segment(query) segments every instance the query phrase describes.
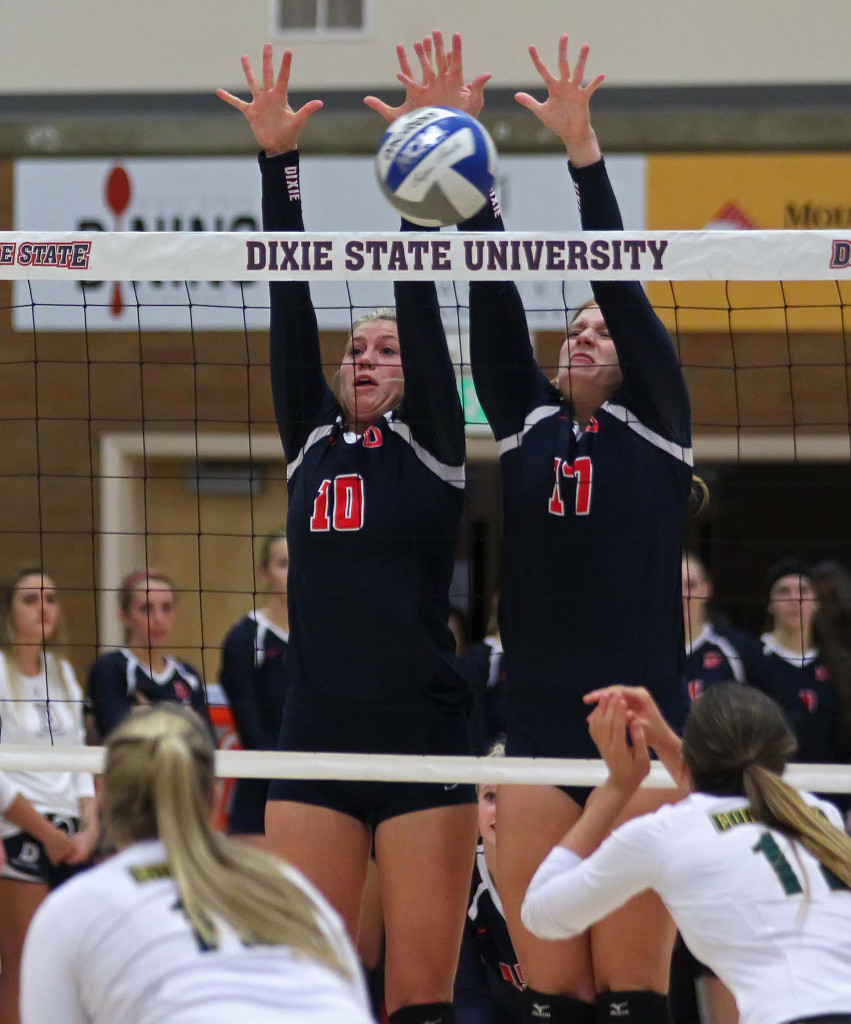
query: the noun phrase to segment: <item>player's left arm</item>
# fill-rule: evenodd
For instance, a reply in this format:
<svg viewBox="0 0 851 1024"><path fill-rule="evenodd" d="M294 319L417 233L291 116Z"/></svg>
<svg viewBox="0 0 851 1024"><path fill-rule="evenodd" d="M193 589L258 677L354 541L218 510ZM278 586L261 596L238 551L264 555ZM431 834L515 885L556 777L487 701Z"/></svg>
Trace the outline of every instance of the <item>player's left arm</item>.
<svg viewBox="0 0 851 1024"><path fill-rule="evenodd" d="M677 355L668 332L655 312L641 284L633 281L593 281L592 288L616 349L623 377L622 392L626 405L642 423L683 447L690 447L690 407L688 393ZM577 192L583 229L589 231L623 231L622 217L602 158L590 166L570 168Z"/></svg>
<svg viewBox="0 0 851 1024"><path fill-rule="evenodd" d="M402 367L405 380L404 397L399 409L399 417L409 425L416 441L443 463L454 466L462 466L465 455L465 432L464 415L441 316L436 289L433 282L401 281L394 285ZM403 220L403 230L414 227Z"/></svg>

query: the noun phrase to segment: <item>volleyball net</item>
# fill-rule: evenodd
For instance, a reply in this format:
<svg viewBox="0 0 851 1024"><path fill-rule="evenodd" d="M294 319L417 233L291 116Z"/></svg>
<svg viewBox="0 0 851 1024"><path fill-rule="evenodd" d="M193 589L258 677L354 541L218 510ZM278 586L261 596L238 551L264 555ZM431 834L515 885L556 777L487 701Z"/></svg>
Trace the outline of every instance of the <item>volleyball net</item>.
<svg viewBox="0 0 851 1024"><path fill-rule="evenodd" d="M322 358L332 382L354 319L378 306L392 305L394 279L435 281L467 422L469 497L451 598L475 641L484 634L498 577L498 453L477 401L469 367L467 281L511 278L522 291L539 364L555 368L571 311L590 296L590 279L641 280L676 344L691 394L696 468L713 492L709 513L690 527L690 544L711 553L716 601L737 625L755 634L762 628L764 568L785 553L851 566L851 539L845 526L851 493L849 346L851 339L851 239L828 231L755 231L465 234L454 232L273 235L252 232L0 233L0 477L0 564L7 573L24 565L41 566L58 584L66 624L61 646L83 684L97 651L124 643L116 600L123 579L135 569L159 568L175 580L182 608L168 650L198 669L215 704L221 643L229 627L264 600L258 574L258 543L285 523L285 466L273 414L268 376L268 281L309 280L321 331ZM276 753L222 750L220 775L592 784L605 776L601 763ZM16 749L0 745L0 770L99 770L100 748ZM795 766L789 777L820 792L851 791L851 769ZM654 768L651 785L668 781Z"/></svg>

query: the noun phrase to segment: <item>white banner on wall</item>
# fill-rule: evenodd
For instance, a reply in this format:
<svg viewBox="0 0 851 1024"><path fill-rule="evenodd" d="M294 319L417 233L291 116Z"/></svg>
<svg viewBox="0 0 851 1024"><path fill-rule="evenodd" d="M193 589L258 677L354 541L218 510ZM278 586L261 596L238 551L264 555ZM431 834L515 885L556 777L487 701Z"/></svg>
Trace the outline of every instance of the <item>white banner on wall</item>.
<svg viewBox="0 0 851 1024"><path fill-rule="evenodd" d="M260 230L260 183L258 167L251 158L143 159L121 161L87 160L22 160L14 165L14 225L16 232L223 232ZM170 279L176 269L171 265L163 280L120 284L93 282L84 287L77 281L36 280L15 282L13 324L19 330L223 330L264 329L268 323L268 293L263 281L183 281ZM397 230L399 218L379 192L370 157L306 157L302 159L302 185L306 225L310 231L377 232ZM580 228L566 161L558 156L506 156L500 162L498 190L507 228L529 232L570 232ZM366 273L353 282L320 282L311 287L321 327L346 329L351 323L351 305L359 311L393 303L391 282ZM531 323L537 328L564 328L564 304L576 305L588 297L589 288L583 283L537 280L520 285ZM642 156L611 157L607 165L620 202L626 227L635 231L644 228L645 192L645 161ZM457 301L466 304L466 286L447 280L437 285L450 327L459 327Z"/></svg>

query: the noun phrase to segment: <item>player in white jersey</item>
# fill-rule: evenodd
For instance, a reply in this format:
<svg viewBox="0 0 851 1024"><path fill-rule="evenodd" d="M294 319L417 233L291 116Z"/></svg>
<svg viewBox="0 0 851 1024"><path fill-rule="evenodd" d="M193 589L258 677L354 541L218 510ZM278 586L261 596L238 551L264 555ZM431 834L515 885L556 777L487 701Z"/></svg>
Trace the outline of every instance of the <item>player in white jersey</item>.
<svg viewBox="0 0 851 1024"><path fill-rule="evenodd" d="M6 861L0 868L0 1024L17 1021L18 981L24 937L31 918L51 888L87 863L99 837L92 775L68 771L4 772L0 796L0 831ZM38 567L21 569L0 588L0 712L3 744L31 745L44 748L80 745L83 741L82 694L71 665L51 649L61 625L60 605L54 581Z"/></svg>
<svg viewBox="0 0 851 1024"><path fill-rule="evenodd" d="M735 684L719 684L706 691L691 709L682 743L667 728L646 692L613 688L589 696L600 701L589 719L592 735L609 767L609 775L563 840L549 855L533 878L523 905L523 924L542 939L562 939L576 935L636 894L649 889L659 893L693 953L716 972L737 999L742 1024L763 1024L823 1020L851 1022L851 841L842 830L840 816L833 805L793 789L779 777L796 743L778 706L759 691ZM649 770L648 743L692 790L684 800L626 823L604 838Z"/></svg>
<svg viewBox="0 0 851 1024"><path fill-rule="evenodd" d="M110 734L104 778L103 823L118 852L113 858L68 883L46 900L33 920L24 949L21 990L21 1024L231 1024L368 1024L372 1021L359 966L340 919L301 875L265 853L213 831L209 821L214 789L214 750L207 730L195 713L177 704L138 709Z"/></svg>

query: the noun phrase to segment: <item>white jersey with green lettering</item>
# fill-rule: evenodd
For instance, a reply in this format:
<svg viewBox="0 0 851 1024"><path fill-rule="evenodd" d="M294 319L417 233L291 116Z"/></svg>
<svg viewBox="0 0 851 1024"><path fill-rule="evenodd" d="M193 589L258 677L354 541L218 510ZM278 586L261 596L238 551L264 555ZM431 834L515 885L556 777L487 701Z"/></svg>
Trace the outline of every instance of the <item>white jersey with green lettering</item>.
<svg viewBox="0 0 851 1024"><path fill-rule="evenodd" d="M592 855L584 860L559 845L552 851L533 878L522 909L525 927L542 938L557 939L575 936L643 890L652 889L661 896L694 956L713 970L735 995L742 1024L775 1024L823 1014L851 1014L851 892L801 845L754 821L744 797L719 797L696 793L683 800L620 826ZM832 823L842 828L840 815L834 806L809 794L802 794L807 802L821 809Z"/></svg>
<svg viewBox="0 0 851 1024"><path fill-rule="evenodd" d="M338 916L304 878L290 868L286 873L309 895L315 907L316 922L351 973L350 979L306 957L297 957L287 946L246 946L232 930L221 922L217 944L212 948L193 932L167 867L163 845L155 841L135 844L101 865L72 880L51 894L35 915L25 942L21 983L21 1024L235 1024L371 1024L372 1019L358 961Z"/></svg>

